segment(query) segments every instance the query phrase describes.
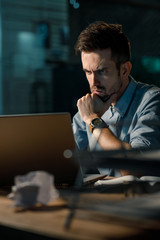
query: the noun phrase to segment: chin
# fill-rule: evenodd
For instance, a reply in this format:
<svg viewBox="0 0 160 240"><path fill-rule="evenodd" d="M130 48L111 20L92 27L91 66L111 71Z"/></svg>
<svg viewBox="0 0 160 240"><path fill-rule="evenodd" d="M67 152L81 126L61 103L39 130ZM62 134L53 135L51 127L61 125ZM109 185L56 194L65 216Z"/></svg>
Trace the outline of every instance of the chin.
<svg viewBox="0 0 160 240"><path fill-rule="evenodd" d="M104 102L105 102L111 97L107 95L108 96L104 95L106 96L100 96L98 95L99 98Z"/></svg>

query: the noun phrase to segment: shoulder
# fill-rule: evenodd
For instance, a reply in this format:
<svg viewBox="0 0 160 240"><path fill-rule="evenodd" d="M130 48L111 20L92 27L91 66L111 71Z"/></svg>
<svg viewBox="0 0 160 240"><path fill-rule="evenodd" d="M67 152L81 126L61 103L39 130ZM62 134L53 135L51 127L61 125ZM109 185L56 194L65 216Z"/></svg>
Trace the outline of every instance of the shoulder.
<svg viewBox="0 0 160 240"><path fill-rule="evenodd" d="M137 82L137 86L136 93L141 98L143 102L145 101L149 102L154 100L155 99L160 100L160 88L157 86L144 83L140 82Z"/></svg>
<svg viewBox="0 0 160 240"><path fill-rule="evenodd" d="M142 83L138 83L137 88L137 93L136 91L137 96L136 96L139 100L139 104L138 111L139 113L144 114L144 112L149 114L150 113L152 112L153 115L160 115L160 88L156 86Z"/></svg>
<svg viewBox="0 0 160 240"><path fill-rule="evenodd" d="M157 86L153 84L144 83L142 82L136 82L137 84L137 88L139 91L150 92L160 92L160 87Z"/></svg>
<svg viewBox="0 0 160 240"><path fill-rule="evenodd" d="M151 86L148 87L145 92L143 97L143 101L150 102L155 101L157 102L158 101L159 103L160 99L160 88L151 85Z"/></svg>

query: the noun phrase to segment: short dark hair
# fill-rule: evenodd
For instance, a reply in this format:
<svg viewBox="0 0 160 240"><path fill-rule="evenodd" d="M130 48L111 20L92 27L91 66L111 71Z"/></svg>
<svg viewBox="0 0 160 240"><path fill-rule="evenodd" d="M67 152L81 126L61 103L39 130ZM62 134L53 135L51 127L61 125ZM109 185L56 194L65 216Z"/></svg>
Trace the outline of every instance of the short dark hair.
<svg viewBox="0 0 160 240"><path fill-rule="evenodd" d="M75 46L75 50L76 54L83 51L86 52L91 52L98 49L102 50L105 49L110 48L112 53L112 58L116 63L118 70L120 66L120 65L125 62L130 60L131 50L130 43L128 39L122 30L122 26L118 24L109 24L103 21L96 21L91 24L83 30L80 34L78 38Z"/></svg>

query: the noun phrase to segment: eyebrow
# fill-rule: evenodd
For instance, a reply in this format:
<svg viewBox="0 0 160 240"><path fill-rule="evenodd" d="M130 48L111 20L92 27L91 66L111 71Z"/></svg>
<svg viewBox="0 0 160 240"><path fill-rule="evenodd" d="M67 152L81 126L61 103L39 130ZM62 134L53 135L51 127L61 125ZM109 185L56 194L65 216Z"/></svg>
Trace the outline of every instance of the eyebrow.
<svg viewBox="0 0 160 240"><path fill-rule="evenodd" d="M107 69L109 68L106 67L101 67L103 68L98 68L92 72L96 72ZM86 72L91 72L90 70L83 68L83 71Z"/></svg>

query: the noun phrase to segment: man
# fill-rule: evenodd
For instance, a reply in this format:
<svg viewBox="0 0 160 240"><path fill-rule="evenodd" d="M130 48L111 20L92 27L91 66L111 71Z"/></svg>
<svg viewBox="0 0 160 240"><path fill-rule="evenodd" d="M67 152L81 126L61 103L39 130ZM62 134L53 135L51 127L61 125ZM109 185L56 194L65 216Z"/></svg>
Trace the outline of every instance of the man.
<svg viewBox="0 0 160 240"><path fill-rule="evenodd" d="M160 90L159 88L135 81L130 75L132 65L130 61L130 43L128 39L122 31L121 25L114 24L110 24L100 21L91 24L80 33L75 47L76 53L80 52L81 56L82 66L89 84L91 93L88 93L77 101L78 112L73 118L73 129L76 142L79 149L86 149L89 145L93 150L93 135L97 142L94 148L96 150L100 149L104 150L119 149L143 148L145 147L150 148L158 146L160 142L160 128L159 124L160 116ZM121 172L123 176L127 172Z"/></svg>

